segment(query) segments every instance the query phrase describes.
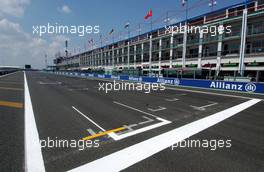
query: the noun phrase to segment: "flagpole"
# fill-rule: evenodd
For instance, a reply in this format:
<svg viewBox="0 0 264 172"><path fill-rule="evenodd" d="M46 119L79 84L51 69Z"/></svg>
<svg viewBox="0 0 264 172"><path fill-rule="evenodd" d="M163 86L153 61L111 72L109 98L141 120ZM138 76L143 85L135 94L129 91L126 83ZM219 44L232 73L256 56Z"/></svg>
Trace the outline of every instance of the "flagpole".
<svg viewBox="0 0 264 172"><path fill-rule="evenodd" d="M130 23L128 21L128 40L130 37Z"/></svg>
<svg viewBox="0 0 264 172"><path fill-rule="evenodd" d="M100 42L102 48L102 34L100 34Z"/></svg>
<svg viewBox="0 0 264 172"><path fill-rule="evenodd" d="M152 15L151 18L151 22L150 20L151 28L151 34L152 32Z"/></svg>
<svg viewBox="0 0 264 172"><path fill-rule="evenodd" d="M186 22L187 24L188 16L188 0L186 0Z"/></svg>
<svg viewBox="0 0 264 172"><path fill-rule="evenodd" d="M141 25L139 23L139 36L141 32Z"/></svg>
<svg viewBox="0 0 264 172"><path fill-rule="evenodd" d="M168 26L169 22L169 12L167 10L166 15L166 26Z"/></svg>
<svg viewBox="0 0 264 172"><path fill-rule="evenodd" d="M130 28L129 27L131 26L128 26L128 40L130 37Z"/></svg>

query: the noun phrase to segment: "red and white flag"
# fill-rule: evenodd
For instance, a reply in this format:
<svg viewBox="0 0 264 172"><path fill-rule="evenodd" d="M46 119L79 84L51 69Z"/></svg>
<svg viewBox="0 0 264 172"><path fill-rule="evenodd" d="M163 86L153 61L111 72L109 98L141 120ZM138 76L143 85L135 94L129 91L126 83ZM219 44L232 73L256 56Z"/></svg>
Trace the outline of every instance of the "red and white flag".
<svg viewBox="0 0 264 172"><path fill-rule="evenodd" d="M150 9L147 14L148 15L144 16L145 21L146 20L150 17L152 17L152 9Z"/></svg>

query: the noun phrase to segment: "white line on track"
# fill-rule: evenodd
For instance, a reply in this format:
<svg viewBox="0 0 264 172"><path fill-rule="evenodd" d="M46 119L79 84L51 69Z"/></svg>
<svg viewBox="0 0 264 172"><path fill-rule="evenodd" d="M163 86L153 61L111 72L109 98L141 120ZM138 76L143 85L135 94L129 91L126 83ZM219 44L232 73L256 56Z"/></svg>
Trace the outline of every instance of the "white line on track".
<svg viewBox="0 0 264 172"><path fill-rule="evenodd" d="M145 132L146 131L147 131L160 127L164 125L170 124L172 122L161 118L157 118L157 120L161 121L161 122L148 126L135 130L132 131L124 134L118 135L114 133L112 133L113 135L114 138L115 136L115 140L120 140L134 135Z"/></svg>
<svg viewBox="0 0 264 172"><path fill-rule="evenodd" d="M92 135L96 134L93 130L89 128L89 129L86 130L91 134L89 135Z"/></svg>
<svg viewBox="0 0 264 172"><path fill-rule="evenodd" d="M159 118L159 117L150 113L146 112L143 111L138 109L125 104L115 101L112 102L114 103L124 107L137 111L150 116L157 118Z"/></svg>
<svg viewBox="0 0 264 172"><path fill-rule="evenodd" d="M169 147L174 144L192 136L210 127L215 125L220 122L221 122L250 107L261 101L260 99L253 99L235 106L214 114L198 120L185 125L162 134L141 142L106 156L94 161L71 170L71 172L94 171L100 171L115 172L123 170L151 156Z"/></svg>
<svg viewBox="0 0 264 172"><path fill-rule="evenodd" d="M115 139L115 140L119 140L135 135L152 129L157 128L161 126L166 125L172 122L165 119L159 117L155 115L151 114L147 112L145 112L136 108L129 106L119 102L114 101L113 103L114 103L127 108L130 109L134 110L141 113L154 117L158 120L161 121L161 122L148 126L135 130L132 131L124 134L118 135L115 133L111 133L112 135Z"/></svg>
<svg viewBox="0 0 264 172"><path fill-rule="evenodd" d="M167 98L166 100L165 98L165 101L172 102L178 101L180 99L174 98L170 98L172 99Z"/></svg>
<svg viewBox="0 0 264 172"><path fill-rule="evenodd" d="M47 82L39 81L38 83L41 85L61 85L61 82L55 81L57 82Z"/></svg>
<svg viewBox="0 0 264 172"><path fill-rule="evenodd" d="M73 105L72 108L81 115L92 123L96 126L103 131L107 131L99 125L94 121L88 117L75 107Z"/></svg>
<svg viewBox="0 0 264 172"><path fill-rule="evenodd" d="M204 108L216 105L219 103L215 102L207 105L205 105L200 107L200 108Z"/></svg>
<svg viewBox="0 0 264 172"><path fill-rule="evenodd" d="M1 78L12 75L18 72L13 72L8 74L2 75L0 77Z"/></svg>
<svg viewBox="0 0 264 172"><path fill-rule="evenodd" d="M149 111L155 112L159 111L164 110L167 108L165 107L157 106L159 107L155 109L153 108L148 108Z"/></svg>
<svg viewBox="0 0 264 172"><path fill-rule="evenodd" d="M141 125L143 124L150 123L148 122L153 122L154 120L148 117L144 116L141 116L146 119L148 120L137 123Z"/></svg>
<svg viewBox="0 0 264 172"><path fill-rule="evenodd" d="M39 136L35 120L32 104L30 95L26 76L25 71L24 73L24 78L25 96L25 124L25 171L30 172L44 172L45 168L43 158L39 141Z"/></svg>
<svg viewBox="0 0 264 172"><path fill-rule="evenodd" d="M212 102L212 103L207 105L201 106L200 107L191 105L189 106L197 110L203 111L207 110L204 108L212 106L219 104L216 102Z"/></svg>
<svg viewBox="0 0 264 172"><path fill-rule="evenodd" d="M100 130L105 131L107 131L99 125L94 121L88 117L75 107L73 105L72 107L73 109L85 118L100 129ZM109 133L108 136L109 136L115 140L116 140L116 135L113 133Z"/></svg>

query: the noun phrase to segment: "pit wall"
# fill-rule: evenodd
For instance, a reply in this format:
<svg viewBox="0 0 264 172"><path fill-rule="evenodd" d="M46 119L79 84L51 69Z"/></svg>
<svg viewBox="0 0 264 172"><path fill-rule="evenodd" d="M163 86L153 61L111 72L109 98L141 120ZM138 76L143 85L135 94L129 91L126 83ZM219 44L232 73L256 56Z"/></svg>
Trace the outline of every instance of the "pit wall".
<svg viewBox="0 0 264 172"><path fill-rule="evenodd" d="M124 75L116 76L105 74L93 74L89 73L73 72L52 72L59 75L82 77L95 78L108 79L139 82L156 83L164 83L169 85L182 86L193 87L209 89L213 89L229 91L235 91L251 93L257 93L264 94L264 84L262 83L248 82L234 82L215 80L199 80L187 79L171 78L167 78L147 77L148 76L136 77L128 76Z"/></svg>

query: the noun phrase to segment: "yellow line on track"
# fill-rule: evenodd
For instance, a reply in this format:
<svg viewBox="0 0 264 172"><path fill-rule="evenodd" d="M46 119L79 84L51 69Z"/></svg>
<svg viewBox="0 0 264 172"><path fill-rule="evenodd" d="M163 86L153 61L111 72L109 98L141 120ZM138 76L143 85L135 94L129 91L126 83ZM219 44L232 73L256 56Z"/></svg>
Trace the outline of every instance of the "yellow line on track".
<svg viewBox="0 0 264 172"><path fill-rule="evenodd" d="M16 88L4 87L0 87L0 89L7 90L19 91L23 91L25 89L20 88Z"/></svg>
<svg viewBox="0 0 264 172"><path fill-rule="evenodd" d="M82 140L88 140L102 136L103 136L110 133L120 131L126 129L123 127L121 127L119 128L106 131L96 134L82 138Z"/></svg>
<svg viewBox="0 0 264 172"><path fill-rule="evenodd" d="M15 102L1 101L0 102L0 106L3 106L17 108L23 108L23 104L21 103Z"/></svg>

